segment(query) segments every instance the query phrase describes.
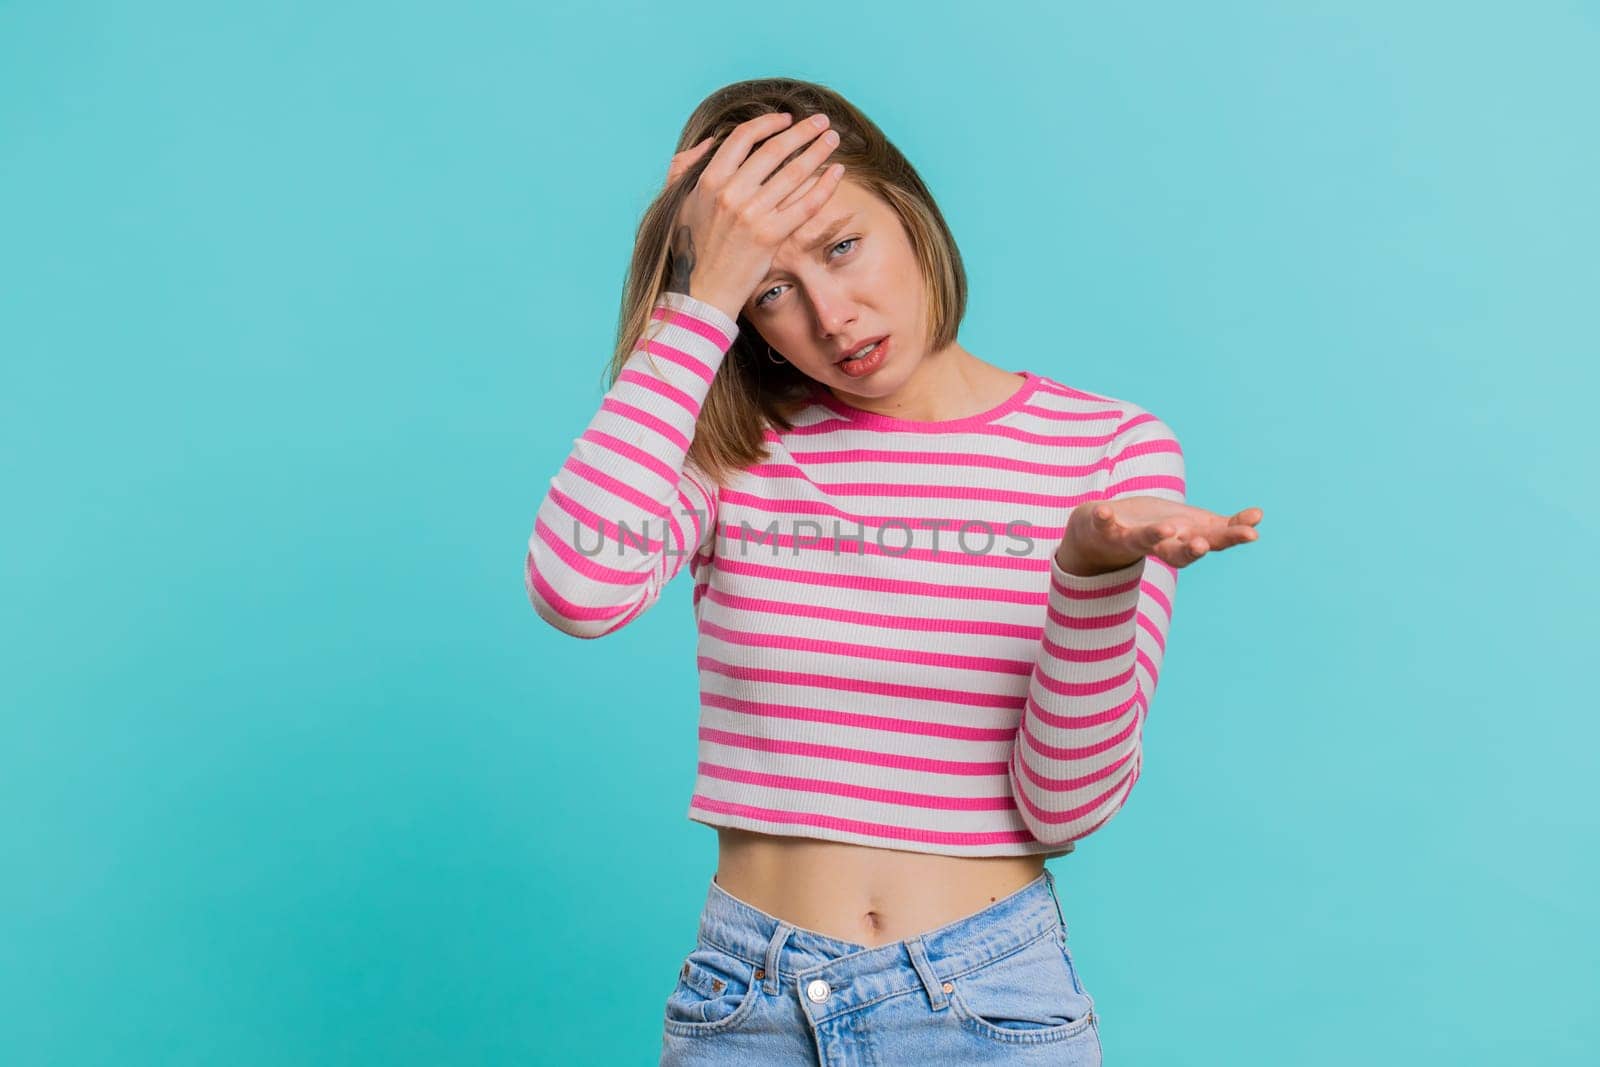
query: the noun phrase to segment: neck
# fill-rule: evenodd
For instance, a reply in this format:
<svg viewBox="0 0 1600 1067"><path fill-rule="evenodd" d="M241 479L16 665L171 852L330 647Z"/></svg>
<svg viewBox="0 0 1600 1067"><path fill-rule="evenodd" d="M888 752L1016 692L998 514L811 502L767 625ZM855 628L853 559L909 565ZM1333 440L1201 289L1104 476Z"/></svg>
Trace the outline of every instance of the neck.
<svg viewBox="0 0 1600 1067"><path fill-rule="evenodd" d="M1013 377L1006 372L979 359L956 342L923 358L908 379L893 393L880 397L856 395L837 388L830 389L834 396L849 406L875 414L916 421L947 421L961 419L993 407L1005 398L990 400L999 377Z"/></svg>

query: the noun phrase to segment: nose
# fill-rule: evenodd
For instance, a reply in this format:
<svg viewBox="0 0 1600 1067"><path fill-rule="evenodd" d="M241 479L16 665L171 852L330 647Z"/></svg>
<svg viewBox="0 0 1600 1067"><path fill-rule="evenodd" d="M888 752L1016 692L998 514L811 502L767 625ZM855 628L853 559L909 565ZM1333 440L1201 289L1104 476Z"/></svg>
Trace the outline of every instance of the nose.
<svg viewBox="0 0 1600 1067"><path fill-rule="evenodd" d="M824 286L812 289L812 300L818 326L821 333L820 339L825 342L846 332L849 326L856 321L857 315L854 302L841 292Z"/></svg>

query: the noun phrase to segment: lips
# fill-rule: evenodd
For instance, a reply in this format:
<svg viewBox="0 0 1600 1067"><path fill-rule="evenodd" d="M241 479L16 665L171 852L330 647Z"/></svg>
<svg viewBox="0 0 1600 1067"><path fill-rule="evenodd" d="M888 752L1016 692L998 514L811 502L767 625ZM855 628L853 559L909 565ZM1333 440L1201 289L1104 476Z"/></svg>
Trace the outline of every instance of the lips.
<svg viewBox="0 0 1600 1067"><path fill-rule="evenodd" d="M835 360L836 364L842 363L851 355L863 348L873 343L880 343L886 339L887 335L882 335L877 337L864 339Z"/></svg>

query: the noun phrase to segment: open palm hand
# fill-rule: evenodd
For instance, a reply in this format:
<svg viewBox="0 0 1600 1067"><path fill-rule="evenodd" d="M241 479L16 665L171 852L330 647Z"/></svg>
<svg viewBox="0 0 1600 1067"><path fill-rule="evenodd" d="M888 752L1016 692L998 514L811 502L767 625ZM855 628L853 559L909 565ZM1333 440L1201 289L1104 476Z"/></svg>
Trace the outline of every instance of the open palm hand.
<svg viewBox="0 0 1600 1067"><path fill-rule="evenodd" d="M1198 507L1154 496L1131 496L1112 500L1086 502L1073 511L1056 557L1063 570L1073 574L1088 575L1120 569L1146 556L1154 556L1179 569L1210 553L1259 539L1256 527L1265 513L1257 506L1226 516Z"/></svg>

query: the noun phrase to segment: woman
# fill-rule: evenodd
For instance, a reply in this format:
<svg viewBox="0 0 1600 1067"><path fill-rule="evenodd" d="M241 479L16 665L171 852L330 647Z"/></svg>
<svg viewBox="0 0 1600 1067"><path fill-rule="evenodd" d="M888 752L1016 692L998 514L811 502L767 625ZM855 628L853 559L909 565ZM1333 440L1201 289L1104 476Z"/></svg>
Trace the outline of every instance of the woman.
<svg viewBox="0 0 1600 1067"><path fill-rule="evenodd" d="M1169 426L1137 405L985 362L955 341L967 294L957 246L918 174L869 119L825 86L765 78L719 89L690 116L663 190L640 224L608 393L542 502L526 556L527 593L541 617L573 636L599 638L638 618L686 563L693 574L701 686L698 771L688 817L719 829L719 854L698 935L665 1006L662 1063L1100 1063L1098 1015L1073 963L1047 857L1063 855L1120 809L1140 771L1140 737L1160 667L1178 568L1256 537L1259 507L1224 516L1184 503L1182 452Z"/></svg>

